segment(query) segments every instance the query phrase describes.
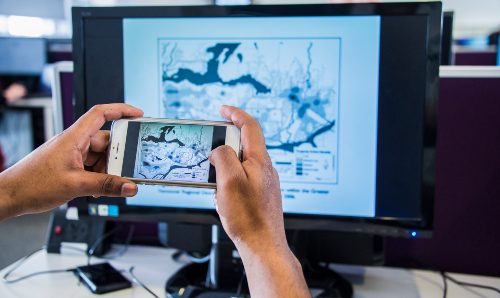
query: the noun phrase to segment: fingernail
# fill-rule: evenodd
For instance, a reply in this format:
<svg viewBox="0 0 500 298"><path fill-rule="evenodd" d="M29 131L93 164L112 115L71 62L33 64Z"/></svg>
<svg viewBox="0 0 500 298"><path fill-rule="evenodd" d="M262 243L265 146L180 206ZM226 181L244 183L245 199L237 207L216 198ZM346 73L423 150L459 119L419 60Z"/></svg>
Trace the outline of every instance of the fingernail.
<svg viewBox="0 0 500 298"><path fill-rule="evenodd" d="M137 191L137 187L135 184L131 183L126 183L122 185L121 191L121 195L125 197L130 197L136 195Z"/></svg>
<svg viewBox="0 0 500 298"><path fill-rule="evenodd" d="M227 105L222 105L220 109L220 114L221 112L222 116L227 117L228 115Z"/></svg>

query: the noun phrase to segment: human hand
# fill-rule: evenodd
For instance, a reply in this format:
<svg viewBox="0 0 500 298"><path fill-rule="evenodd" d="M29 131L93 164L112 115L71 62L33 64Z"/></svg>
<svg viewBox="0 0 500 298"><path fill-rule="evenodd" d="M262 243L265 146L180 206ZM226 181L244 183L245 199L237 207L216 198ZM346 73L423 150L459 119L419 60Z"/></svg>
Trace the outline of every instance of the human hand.
<svg viewBox="0 0 500 298"><path fill-rule="evenodd" d="M0 174L0 220L10 216L47 211L76 197L89 195L98 196L134 196L137 192L137 186L131 181L121 177L105 174L107 157L106 152L109 142L109 131L101 131L100 128L108 121L115 120L125 117L139 117L143 115L141 110L125 104L109 104L95 106L79 119L69 128L62 133L45 143L15 165Z"/></svg>
<svg viewBox="0 0 500 298"><path fill-rule="evenodd" d="M27 95L27 90L25 86L19 83L12 83L3 93L3 94L8 104L12 103L22 98Z"/></svg>
<svg viewBox="0 0 500 298"><path fill-rule="evenodd" d="M285 235L284 228L281 193L278 174L274 168L266 149L263 133L258 122L247 113L235 107L223 106L220 111L222 116L233 122L241 131L241 142L243 150L243 159L241 163L232 147L221 146L213 150L210 156L210 161L216 169L216 178L217 184L216 199L217 209L223 226L228 235L236 245L253 246L258 244L266 243L288 248Z"/></svg>
<svg viewBox="0 0 500 298"><path fill-rule="evenodd" d="M258 122L245 112L235 107L222 106L221 115L234 123L241 131L241 141L243 149L243 162L238 159L234 150L227 146L221 146L213 150L210 156L210 161L216 169L217 191L216 189L215 203L224 229L237 248L243 262L248 280L251 297L310 297L300 264L288 247L285 234L279 178L267 152L263 135Z"/></svg>

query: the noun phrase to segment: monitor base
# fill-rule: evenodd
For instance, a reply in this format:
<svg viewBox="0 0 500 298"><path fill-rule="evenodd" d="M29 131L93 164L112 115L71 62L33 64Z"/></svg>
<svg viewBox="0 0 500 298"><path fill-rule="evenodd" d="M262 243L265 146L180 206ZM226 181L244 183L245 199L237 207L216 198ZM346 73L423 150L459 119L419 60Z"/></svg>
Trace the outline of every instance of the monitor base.
<svg viewBox="0 0 500 298"><path fill-rule="evenodd" d="M329 265L322 266L318 264L311 264L306 261L302 263L303 271L307 284L311 291L313 297L344 298L349 298L353 297L353 288L351 282L343 277L335 271L327 267Z"/></svg>
<svg viewBox="0 0 500 298"><path fill-rule="evenodd" d="M221 228L217 226L212 226L212 244L209 261L205 263L194 263L185 265L167 280L165 287L166 297L170 298L191 297L243 298L250 297L248 286L242 262L239 258L235 258L234 252L235 248L230 240ZM328 267L328 263L322 266L323 263L313 259L304 254L295 252L301 262L305 278L313 297L348 298L353 297L353 289L351 283L345 279L339 274Z"/></svg>
<svg viewBox="0 0 500 298"><path fill-rule="evenodd" d="M186 265L169 278L165 285L166 297L180 298L203 297L208 297L227 298L231 297L236 298L250 297L247 284L245 278L232 284L226 283L223 287L215 288L207 287L208 263L203 264L190 264ZM305 278L310 289L313 297L332 297L330 298L340 297L344 298L353 297L353 289L351 283L345 279L338 273L328 268L317 265L311 266L310 264L303 266Z"/></svg>
<svg viewBox="0 0 500 298"><path fill-rule="evenodd" d="M183 267L167 280L165 287L166 297L179 298L204 297L231 298L229 297L237 298L250 297L247 286L241 286L241 290L238 292L238 286L239 282L237 282L232 285L225 285L224 287L214 288L207 286L208 263L200 264L192 263L194 264L189 264Z"/></svg>

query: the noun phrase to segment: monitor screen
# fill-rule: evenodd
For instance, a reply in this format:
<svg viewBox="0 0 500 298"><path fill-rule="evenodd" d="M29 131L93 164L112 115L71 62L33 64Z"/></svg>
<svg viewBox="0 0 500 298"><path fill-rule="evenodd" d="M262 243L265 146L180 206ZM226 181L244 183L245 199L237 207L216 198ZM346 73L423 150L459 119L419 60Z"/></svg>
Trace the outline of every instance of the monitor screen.
<svg viewBox="0 0 500 298"><path fill-rule="evenodd" d="M36 38L0 38L0 74L5 75L40 75L46 62L46 47L44 39Z"/></svg>
<svg viewBox="0 0 500 298"><path fill-rule="evenodd" d="M76 39L73 48L86 51L75 50L75 71L80 73L82 79L77 80L77 116L96 104L112 102L123 102L142 108L147 117L206 120L221 120L218 110L222 104L237 106L254 116L261 124L272 161L280 176L284 212L288 215L374 219L384 217L421 221L424 216L422 186L422 159L424 143L425 101L435 98L436 89L428 82L437 80L440 40L440 4L379 4L384 13L365 4L333 5L222 7L185 7L178 10L166 8L154 12L146 8L94 10L93 17L84 18L84 7L75 13L82 15L84 28L82 40ZM212 190L195 188L167 187L140 185L137 197L115 202L122 210L145 210L149 207L190 211L213 211ZM358 16L352 13L358 5L375 11ZM415 5L420 6L422 14L415 13ZM391 9L399 6L398 13L390 13Z"/></svg>
<svg viewBox="0 0 500 298"><path fill-rule="evenodd" d="M165 19L123 18L124 88L125 102L142 108L147 117L211 120L223 120L219 114L220 105L227 104L239 107L253 115L261 124L272 161L280 176L285 212L333 215L375 216L375 205L378 75L380 39L380 15L348 18L333 17L207 18L201 19L185 18ZM213 208L212 191L165 187L140 186L139 195L126 201L130 204L200 208ZM261 27L273 28L264 32ZM359 89L358 82L365 82Z"/></svg>

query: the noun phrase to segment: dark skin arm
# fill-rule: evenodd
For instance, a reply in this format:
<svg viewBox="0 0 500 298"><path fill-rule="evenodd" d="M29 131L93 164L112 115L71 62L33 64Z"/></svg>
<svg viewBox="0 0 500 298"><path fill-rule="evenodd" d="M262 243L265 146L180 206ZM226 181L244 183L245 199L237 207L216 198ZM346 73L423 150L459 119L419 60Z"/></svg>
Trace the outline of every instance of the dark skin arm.
<svg viewBox="0 0 500 298"><path fill-rule="evenodd" d="M221 115L231 121L241 129L241 138L244 159L241 163L234 150L226 145L214 149L209 159L216 169L217 188L216 197L217 210L224 228L228 235L234 243L242 259L248 279L251 297L310 297L310 293L307 287L300 264L289 248L285 235L281 194L278 174L273 167L265 146L264 138L258 122L245 112L235 107L222 106Z"/></svg>
<svg viewBox="0 0 500 298"><path fill-rule="evenodd" d="M244 160L240 162L232 148L224 146L215 149L210 156L210 160L217 170L217 184L216 205L224 228L240 253L248 278L251 295L255 297L310 297L300 264L289 248L285 236L279 179L267 153L261 129L257 121L241 110L233 107L222 107L221 114L241 129ZM99 130L105 122L126 117L142 117L142 111L124 104L111 104L94 107L67 130L40 147L13 167L0 174L0 220L17 215L46 211L65 203L75 197L88 195L125 196L134 196L137 192L137 186L131 181L124 178L105 174L106 152L109 142L109 132Z"/></svg>
<svg viewBox="0 0 500 298"><path fill-rule="evenodd" d="M134 196L137 192L137 187L135 183L124 178L105 174L106 160L106 152L109 142L109 131L101 131L100 129L106 121L116 120L125 117L139 117L143 114L141 110L125 104L111 104L95 106L68 129L41 146L15 165L0 174L0 220L19 215L46 211L65 203L76 197L92 195L97 196Z"/></svg>

